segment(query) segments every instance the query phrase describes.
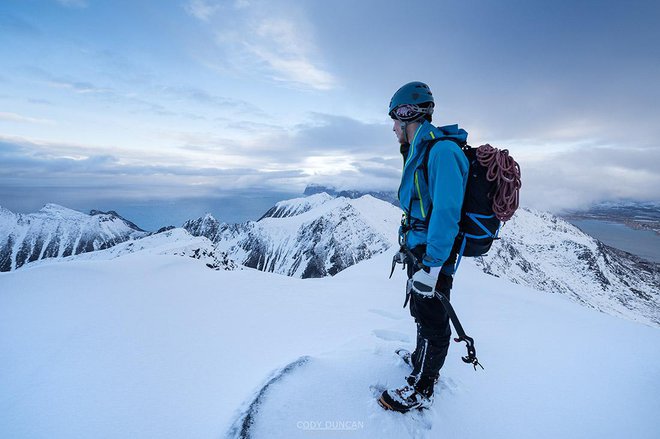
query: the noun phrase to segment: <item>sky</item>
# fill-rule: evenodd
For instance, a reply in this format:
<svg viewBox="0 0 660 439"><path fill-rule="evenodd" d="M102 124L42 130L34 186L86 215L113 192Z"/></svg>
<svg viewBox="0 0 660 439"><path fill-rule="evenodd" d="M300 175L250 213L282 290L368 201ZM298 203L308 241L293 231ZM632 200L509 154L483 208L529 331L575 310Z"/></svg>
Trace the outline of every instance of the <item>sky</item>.
<svg viewBox="0 0 660 439"><path fill-rule="evenodd" d="M399 86L410 81L425 81L436 98L435 125L458 124L468 130L471 145L490 144L509 151L522 167L521 204L551 211L586 207L595 202L623 199L646 201L659 199L660 170L660 4L652 1L419 1L411 3L389 1L189 0L3 0L0 4L0 205L15 211L34 211L50 201L80 209L133 207L182 200L275 199L284 193L300 194L310 182L348 189L397 190L402 163L387 111L389 99Z"/></svg>

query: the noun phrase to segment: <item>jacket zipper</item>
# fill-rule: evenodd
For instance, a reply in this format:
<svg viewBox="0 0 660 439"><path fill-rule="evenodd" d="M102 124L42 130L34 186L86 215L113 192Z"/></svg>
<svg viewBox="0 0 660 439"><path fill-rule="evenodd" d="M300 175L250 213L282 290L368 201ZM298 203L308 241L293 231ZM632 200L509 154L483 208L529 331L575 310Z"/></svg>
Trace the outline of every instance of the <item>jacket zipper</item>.
<svg viewBox="0 0 660 439"><path fill-rule="evenodd" d="M416 169L414 176L414 180L417 191L417 192L419 199L420 206L422 217L424 220L426 216L423 204L422 197L419 185L418 178L418 172Z"/></svg>

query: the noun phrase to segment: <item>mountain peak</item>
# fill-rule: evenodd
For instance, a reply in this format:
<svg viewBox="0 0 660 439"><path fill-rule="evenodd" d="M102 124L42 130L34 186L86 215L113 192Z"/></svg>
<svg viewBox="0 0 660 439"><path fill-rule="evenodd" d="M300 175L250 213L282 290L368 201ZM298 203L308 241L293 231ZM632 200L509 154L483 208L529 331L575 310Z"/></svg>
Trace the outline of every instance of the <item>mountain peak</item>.
<svg viewBox="0 0 660 439"><path fill-rule="evenodd" d="M319 192L309 196L282 201L278 202L261 217L258 221L260 221L265 218L281 218L299 215L324 204L329 201L334 199L333 196L325 192Z"/></svg>
<svg viewBox="0 0 660 439"><path fill-rule="evenodd" d="M304 194L309 196L322 193L326 193L333 197L343 197L353 199L357 199L362 197L365 195L370 195L377 199L385 201L397 207L399 207L398 197L396 191L392 190L371 190L347 189L339 190L333 187L329 187L315 184L310 184L305 189Z"/></svg>
<svg viewBox="0 0 660 439"><path fill-rule="evenodd" d="M91 216L98 216L103 215L118 219L134 230L143 232L144 230L132 222L123 217L119 214L116 211L112 210L105 212L98 210L92 209L89 214Z"/></svg>
<svg viewBox="0 0 660 439"><path fill-rule="evenodd" d="M217 220L214 216L207 212L204 216L194 220L188 220L183 224L182 228L186 230L195 236L205 236L212 241L214 240L224 224Z"/></svg>
<svg viewBox="0 0 660 439"><path fill-rule="evenodd" d="M206 213L203 218L203 221L216 221L217 223L217 219L210 213Z"/></svg>
<svg viewBox="0 0 660 439"><path fill-rule="evenodd" d="M41 208L39 212L58 213L71 213L82 214L81 212L62 206L58 204L52 203L47 203Z"/></svg>

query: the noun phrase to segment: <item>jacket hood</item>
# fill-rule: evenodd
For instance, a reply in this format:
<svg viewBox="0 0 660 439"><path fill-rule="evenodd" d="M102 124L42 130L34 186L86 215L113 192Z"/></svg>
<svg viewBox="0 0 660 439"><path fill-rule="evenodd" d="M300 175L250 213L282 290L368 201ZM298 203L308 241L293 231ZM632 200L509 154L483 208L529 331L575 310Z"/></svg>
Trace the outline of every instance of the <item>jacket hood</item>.
<svg viewBox="0 0 660 439"><path fill-rule="evenodd" d="M436 127L427 121L424 121L416 133L411 144L402 145L400 150L404 158L404 169L412 161L419 160L423 155L424 147L423 145L432 140L441 137L448 137L456 140L460 143L466 143L468 134L465 130L461 128L456 124Z"/></svg>
<svg viewBox="0 0 660 439"><path fill-rule="evenodd" d="M441 137L449 137L463 143L467 142L468 133L464 129L459 128L458 124L448 125L436 127L427 121L424 121L419 130L413 141L416 150L420 144Z"/></svg>
<svg viewBox="0 0 660 439"><path fill-rule="evenodd" d="M464 129L460 128L457 123L452 125L448 125L436 128L436 130L440 132L442 137L449 137L457 140L461 142L466 142L468 133Z"/></svg>

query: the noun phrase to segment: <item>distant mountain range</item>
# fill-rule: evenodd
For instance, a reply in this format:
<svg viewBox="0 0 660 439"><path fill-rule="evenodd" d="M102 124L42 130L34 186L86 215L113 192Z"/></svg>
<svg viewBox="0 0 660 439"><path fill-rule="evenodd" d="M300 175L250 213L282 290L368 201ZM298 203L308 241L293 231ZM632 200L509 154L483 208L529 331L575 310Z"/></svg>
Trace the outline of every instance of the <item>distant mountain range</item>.
<svg viewBox="0 0 660 439"><path fill-rule="evenodd" d="M182 227L150 235L113 212L84 214L54 205L48 205L35 214L19 215L0 208L0 269L7 272L39 259L72 257L97 258L112 258L143 251L192 257L215 269L232 269L243 266L300 278L332 276L350 266L384 252L395 252L398 246L396 236L401 214L391 203L366 195L356 198L336 196L323 192L305 197L278 202L257 221L234 224L221 223L210 215L187 221ZM564 295L572 300L607 313L625 317L660 327L660 266L603 244L562 219L547 213L521 208L502 229L501 237L486 256L462 263L476 263L484 272L546 292ZM384 276L390 267L384 267Z"/></svg>

